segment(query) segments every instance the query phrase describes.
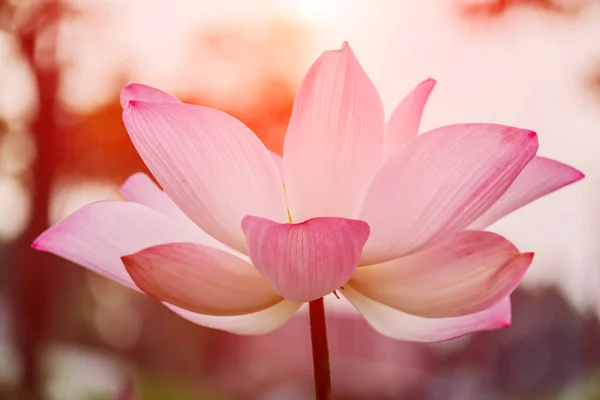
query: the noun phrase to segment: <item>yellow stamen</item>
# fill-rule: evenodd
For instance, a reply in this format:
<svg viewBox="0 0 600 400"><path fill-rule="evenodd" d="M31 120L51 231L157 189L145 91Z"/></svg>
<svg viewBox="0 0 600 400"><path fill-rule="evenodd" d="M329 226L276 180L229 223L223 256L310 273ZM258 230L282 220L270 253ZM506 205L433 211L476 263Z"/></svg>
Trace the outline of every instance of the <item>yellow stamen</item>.
<svg viewBox="0 0 600 400"><path fill-rule="evenodd" d="M286 186L285 182L283 183L284 195L286 199L286 207L289 223L291 224L293 223L291 213L289 207L287 203L287 199Z"/></svg>

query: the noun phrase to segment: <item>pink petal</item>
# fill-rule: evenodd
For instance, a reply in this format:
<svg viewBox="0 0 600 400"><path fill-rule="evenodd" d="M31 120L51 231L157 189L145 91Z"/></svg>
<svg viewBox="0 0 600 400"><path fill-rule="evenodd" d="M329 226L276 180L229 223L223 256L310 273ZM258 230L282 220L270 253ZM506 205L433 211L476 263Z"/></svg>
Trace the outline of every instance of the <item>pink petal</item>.
<svg viewBox="0 0 600 400"><path fill-rule="evenodd" d="M181 224L185 224L187 228L196 230L196 242L231 252L231 249L221 243L203 231L192 221L187 216L171 199L169 196L156 185L149 176L143 173L136 173L129 177L120 188L121 192L127 200L141 204L173 218Z"/></svg>
<svg viewBox="0 0 600 400"><path fill-rule="evenodd" d="M120 259L122 255L134 253L147 247L169 242L196 241L198 234L196 230L187 229L166 216L139 204L126 202L107 201L87 205L44 232L35 240L32 246L39 250L50 252L133 289L137 289L124 267Z"/></svg>
<svg viewBox="0 0 600 400"><path fill-rule="evenodd" d="M220 111L204 107L171 103L152 103L132 101L122 116L133 142L144 161L171 199L204 231L219 241L241 252L245 252L245 239L240 226L243 216L251 214L283 222L288 220L286 204L281 179L272 157L256 136L238 120Z"/></svg>
<svg viewBox="0 0 600 400"><path fill-rule="evenodd" d="M474 313L488 308L510 294L515 289L527 270L533 257L532 253L520 254L514 245L501 236L490 232L478 231L462 231L441 244L417 253L380 264L359 268L349 283L356 290L375 301L408 313L430 318L451 317Z"/></svg>
<svg viewBox="0 0 600 400"><path fill-rule="evenodd" d="M289 300L303 302L307 302L325 296L345 284L352 275L357 266L363 246L369 236L369 226L362 221L337 218L314 218L299 224L281 224L262 218L248 216L242 220L242 227L247 239L250 257L254 265L269 281L277 293Z"/></svg>
<svg viewBox="0 0 600 400"><path fill-rule="evenodd" d="M534 157L500 199L489 209L474 222L470 225L469 229L484 229L493 223L510 213L535 200L583 178L584 174L573 168L557 161L542 157Z"/></svg>
<svg viewBox="0 0 600 400"><path fill-rule="evenodd" d="M430 78L420 84L410 93L403 99L393 112L387 124L386 133L386 144L385 148L386 158L398 151L403 144L416 137L418 133L424 109L431 92L436 84L436 81Z"/></svg>
<svg viewBox="0 0 600 400"><path fill-rule="evenodd" d="M325 52L314 64L308 72L302 83L296 98L284 145L284 164L286 176L286 191L291 214L294 221L303 221L312 217L329 216L353 218L357 215L367 186L381 163L385 130L385 119L382 105L376 90L348 45L344 43L341 50Z"/></svg>
<svg viewBox="0 0 600 400"><path fill-rule="evenodd" d="M249 314L237 316L212 316L194 313L174 306L166 303L165 306L182 317L193 323L211 328L218 329L241 335L261 335L272 331L280 327L292 317L303 303L297 303L286 300L283 300L277 304L264 310Z"/></svg>
<svg viewBox="0 0 600 400"><path fill-rule="evenodd" d="M140 172L132 175L126 180L120 188L120 191L127 200L141 204L160 212L173 218L186 223L193 223L189 219L170 198L169 196L156 185L148 175Z"/></svg>
<svg viewBox="0 0 600 400"><path fill-rule="evenodd" d="M120 102L123 109L126 109L130 101L134 100L143 101L165 103L180 103L181 101L175 97L169 94L154 88L145 85L134 83L130 83L123 88L120 95Z"/></svg>
<svg viewBox="0 0 600 400"><path fill-rule="evenodd" d="M235 315L251 313L265 309L278 303L282 300L272 289L267 281L253 266L234 255L220 250L193 243L170 243L151 247L121 258L126 268L136 285L147 294L160 300L193 312L211 315Z"/></svg>
<svg viewBox="0 0 600 400"><path fill-rule="evenodd" d="M361 312L369 324L377 331L386 336L399 340L419 342L439 342L459 337L471 333L509 327L511 319L510 302L509 296L503 299L493 306L485 310L476 313L458 317L442 318L426 318L404 313L368 298L347 285L341 293Z"/></svg>
<svg viewBox="0 0 600 400"><path fill-rule="evenodd" d="M270 151L270 154L278 170L281 177L282 181L284 180L284 173L283 160L281 156L275 153Z"/></svg>
<svg viewBox="0 0 600 400"><path fill-rule="evenodd" d="M371 235L363 253L363 265L389 260L419 249L435 241L439 241L467 227L495 203L512 183L525 166L534 156L538 146L536 134L530 131L493 124L464 124L442 127L418 136L385 162L375 177L368 191L360 217L371 226Z"/></svg>
<svg viewBox="0 0 600 400"><path fill-rule="evenodd" d="M36 249L49 252L81 265L86 268L135 290L139 290L128 274L120 258L124 255L134 253L148 247L163 243L193 241L200 230L190 231L170 218L144 206L135 203L121 202L99 202L84 207L40 235L32 245ZM195 323L212 328L240 334L262 334L275 329L282 325L302 304L285 301L261 311L239 316L210 316L193 313L165 303L167 307L181 316Z"/></svg>

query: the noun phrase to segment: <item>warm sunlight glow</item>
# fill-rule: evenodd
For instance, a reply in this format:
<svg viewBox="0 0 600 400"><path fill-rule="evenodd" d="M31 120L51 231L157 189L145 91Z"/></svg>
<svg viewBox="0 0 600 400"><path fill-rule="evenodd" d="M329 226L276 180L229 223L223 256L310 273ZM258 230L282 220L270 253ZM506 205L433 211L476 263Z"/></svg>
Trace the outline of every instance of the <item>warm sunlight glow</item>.
<svg viewBox="0 0 600 400"><path fill-rule="evenodd" d="M331 0L298 0L293 2L290 6L293 16L299 19L309 22L313 22L322 18L327 15L331 8Z"/></svg>
<svg viewBox="0 0 600 400"><path fill-rule="evenodd" d="M4 221L0 225L0 240L15 240L23 231L28 221L30 209L30 196L20 180L16 178L7 176L0 176L0 221Z"/></svg>
<svg viewBox="0 0 600 400"><path fill-rule="evenodd" d="M119 199L118 189L117 185L107 181L93 180L89 180L85 182L67 182L56 185L50 200L50 209L49 214L50 224L54 224L61 220L76 210L91 202L110 199Z"/></svg>

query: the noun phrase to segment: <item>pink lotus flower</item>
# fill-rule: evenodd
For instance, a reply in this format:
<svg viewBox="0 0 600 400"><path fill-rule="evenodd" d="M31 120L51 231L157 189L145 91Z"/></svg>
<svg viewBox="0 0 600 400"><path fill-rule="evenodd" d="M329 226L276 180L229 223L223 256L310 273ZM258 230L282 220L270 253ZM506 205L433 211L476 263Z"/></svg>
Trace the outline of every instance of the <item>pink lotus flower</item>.
<svg viewBox="0 0 600 400"><path fill-rule="evenodd" d="M496 124L462 124L442 127L417 136L422 112L436 81L424 81L402 101L386 124L380 97L347 44L341 50L325 52L310 69L299 90L285 140L283 159L270 153L245 125L222 111L186 104L163 92L138 84L127 85L121 95L124 122L135 147L165 192L143 174L134 174L120 189L129 202L111 201L89 204L40 235L33 247L51 252L159 300L176 313L194 323L239 334L259 334L277 329L304 304L338 290L378 332L393 338L416 341L441 341L475 331L504 327L510 325L510 297L532 261L532 253L522 253L504 237L482 230L503 216L540 197L583 178L579 171L553 160L535 156L538 148L535 132Z"/></svg>

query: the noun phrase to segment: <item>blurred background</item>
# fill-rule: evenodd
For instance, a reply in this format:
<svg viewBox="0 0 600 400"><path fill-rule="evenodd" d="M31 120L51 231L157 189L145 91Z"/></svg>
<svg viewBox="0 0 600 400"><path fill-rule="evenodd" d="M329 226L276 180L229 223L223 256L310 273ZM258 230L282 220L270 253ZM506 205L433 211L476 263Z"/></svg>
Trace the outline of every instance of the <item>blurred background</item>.
<svg viewBox="0 0 600 400"><path fill-rule="evenodd" d="M363 320L341 315L328 315L335 399L493 400L516 399L600 400L600 188L600 2L593 0L91 0L0 0L0 399L63 400L128 399L127 388L134 388L139 400L192 399L304 400L312 397L312 371L307 315L298 315L278 331L259 337L240 337L195 326L155 302L54 256L30 250L31 241L43 230L86 203L118 196L117 187L131 173L145 170L122 125L118 94L124 83L134 81L162 88L189 102L221 108L248 124L271 150L280 152L296 89L304 72L321 52L348 40L381 94L388 114L409 90L429 76L439 80L424 116L423 130L454 122L495 122L529 128L540 133L540 154L578 167L588 178L514 213L492 227L526 251L534 251L537 256L524 284L513 296L513 327L432 345L411 344L387 339L371 330Z"/></svg>

